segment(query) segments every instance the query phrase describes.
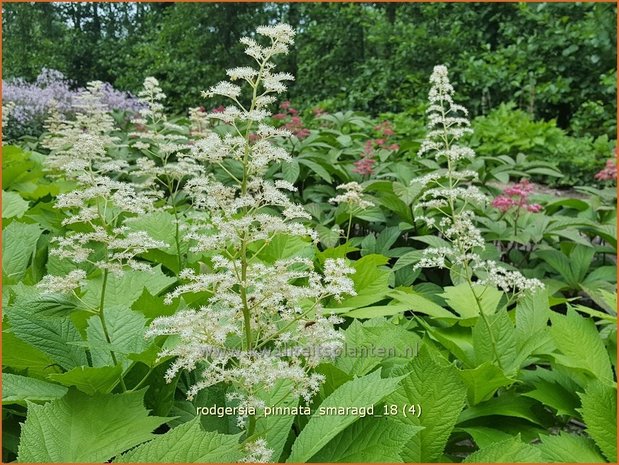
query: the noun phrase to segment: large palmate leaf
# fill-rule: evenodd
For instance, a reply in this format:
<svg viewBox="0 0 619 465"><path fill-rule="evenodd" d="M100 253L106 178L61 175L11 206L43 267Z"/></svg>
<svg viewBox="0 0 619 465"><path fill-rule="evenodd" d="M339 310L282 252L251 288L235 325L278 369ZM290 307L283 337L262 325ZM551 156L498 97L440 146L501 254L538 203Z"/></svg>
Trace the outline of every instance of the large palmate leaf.
<svg viewBox="0 0 619 465"><path fill-rule="evenodd" d="M312 458L312 462L349 463L353 462L360 463L384 462L391 463L403 462L399 452L407 442L416 434L423 429L422 427L404 424L387 417L381 418L365 417L353 424L334 438L317 454Z"/></svg>
<svg viewBox="0 0 619 465"><path fill-rule="evenodd" d="M589 384L585 390L584 394L580 394L582 405L581 411L583 419L587 427L588 434L592 437L603 453L607 460L613 463L617 462L617 392L616 387L612 387L599 381L594 381Z"/></svg>
<svg viewBox="0 0 619 465"><path fill-rule="evenodd" d="M426 345L420 348L419 355L411 362L411 372L403 380L400 387L385 400L386 404L401 405L420 405L422 410L420 417L412 415L405 416L399 415L395 418L404 424L425 427L407 443L401 453L404 462L429 462L438 461L463 407L466 399L466 389L455 367L451 365Z"/></svg>
<svg viewBox="0 0 619 465"><path fill-rule="evenodd" d="M123 463L219 463L238 462L243 455L239 444L241 434L233 435L226 435L215 432L207 432L203 430L198 419L194 419L173 429L167 433L141 445L117 458L114 462Z"/></svg>
<svg viewBox="0 0 619 465"><path fill-rule="evenodd" d="M380 379L380 372L376 371L363 377L357 378L342 385L323 401L319 407L323 412L316 412L310 419L293 444L291 452L287 462L306 462L324 447L327 443L348 426L358 420L360 416L348 415L327 414L329 408L354 407L358 408L371 406L379 402L396 389L400 378Z"/></svg>
<svg viewBox="0 0 619 465"><path fill-rule="evenodd" d="M166 418L150 417L142 402L144 391L130 393L89 396L76 390L70 390L64 398L43 405L29 404L27 418L22 427L18 455L18 462L103 462L153 437L152 431L164 422Z"/></svg>

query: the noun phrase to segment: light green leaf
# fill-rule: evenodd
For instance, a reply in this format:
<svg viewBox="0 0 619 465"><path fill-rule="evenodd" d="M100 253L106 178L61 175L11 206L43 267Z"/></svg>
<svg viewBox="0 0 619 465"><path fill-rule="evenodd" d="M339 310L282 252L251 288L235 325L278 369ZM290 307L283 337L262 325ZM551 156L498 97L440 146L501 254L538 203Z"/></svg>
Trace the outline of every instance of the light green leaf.
<svg viewBox="0 0 619 465"><path fill-rule="evenodd" d="M387 263L389 259L384 256L376 254L371 254L363 257L350 265L357 271L351 276L357 295L345 299L334 308L342 308L353 309L367 306L383 299L389 291L389 277L392 272L388 269L384 269L378 268Z"/></svg>
<svg viewBox="0 0 619 465"><path fill-rule="evenodd" d="M37 224L27 224L16 221L12 221L3 231L2 236L2 272L12 281L18 281L22 279L29 265L42 231Z"/></svg>
<svg viewBox="0 0 619 465"><path fill-rule="evenodd" d="M2 377L2 404L15 404L26 405L26 401L35 402L47 401L60 398L66 394L67 390L65 387L38 379L8 373L4 373Z"/></svg>
<svg viewBox="0 0 619 465"><path fill-rule="evenodd" d="M290 432L294 419L294 415L271 415L259 417L256 421L256 434L266 440L269 448L273 450L273 454L271 458L272 462L278 462ZM258 398L262 400L267 407L294 407L298 405L299 400L299 396L294 393L294 387L292 382L288 380L279 380L272 389L263 391L258 394Z"/></svg>
<svg viewBox="0 0 619 465"><path fill-rule="evenodd" d="M11 324L11 329L17 337L50 356L51 359L65 369L70 369L82 365L87 365L87 357L84 349L71 344L84 342L71 320L66 318L44 319L31 312L26 302L7 308L7 315Z"/></svg>
<svg viewBox="0 0 619 465"><path fill-rule="evenodd" d="M495 443L511 439L511 435L495 428L480 426L471 426L469 427L465 427L457 428L458 431L463 431L467 433L472 437L476 444L480 449L493 445Z"/></svg>
<svg viewBox="0 0 619 465"><path fill-rule="evenodd" d="M443 359L426 345L422 345L419 354L411 363L411 371L401 383L401 387L386 399L385 403L401 406L405 404L421 406L422 411L419 417L412 415L406 417L399 415L393 418L407 425L420 426L425 428L406 443L402 453L403 462L433 462L439 460L465 402L466 390L455 367Z"/></svg>
<svg viewBox="0 0 619 465"><path fill-rule="evenodd" d="M45 353L20 339L6 328L9 324L5 324L5 328L2 335L2 364L7 367L10 367L20 372L25 373L30 376L43 377L60 369L55 366L53 360Z"/></svg>
<svg viewBox="0 0 619 465"><path fill-rule="evenodd" d="M583 394L579 394L582 402L582 407L580 411L587 428L587 432L593 439L609 462L613 463L617 463L617 392L616 387L612 387L603 383L598 381L594 381L589 384Z"/></svg>
<svg viewBox="0 0 619 465"><path fill-rule="evenodd" d="M390 365L406 363L416 355L420 338L414 333L406 330L400 326L379 318L367 321L362 324L358 321L354 321L345 331L345 352L335 360L334 365L346 373L352 375L361 376L366 374L384 361L388 361Z"/></svg>
<svg viewBox="0 0 619 465"><path fill-rule="evenodd" d="M153 437L152 431L164 422L166 418L150 417L142 402L144 391L119 394L112 394L89 396L76 390L70 390L64 398L42 405L29 404L27 417L22 427L18 455L18 462L104 462L121 453Z"/></svg>
<svg viewBox="0 0 619 465"><path fill-rule="evenodd" d="M92 396L97 392L105 394L110 392L117 383L122 373L122 366L117 366L94 367L82 366L76 367L67 372L63 373L50 374L48 378L65 386L74 386L81 391Z"/></svg>
<svg viewBox="0 0 619 465"><path fill-rule="evenodd" d="M388 463L400 463L402 459L399 453L403 446L407 442L422 429L422 427L406 425L389 418L379 418L365 417L358 421L331 440L321 451L312 458L312 462L329 463L373 463L377 462Z"/></svg>
<svg viewBox="0 0 619 465"><path fill-rule="evenodd" d="M542 424L543 422L535 412L535 407L540 405L533 400L519 395L516 395L512 392L507 392L498 397L494 397L484 402L466 409L462 412L457 423L462 423L477 418L497 415L524 419L536 424Z"/></svg>
<svg viewBox="0 0 619 465"><path fill-rule="evenodd" d="M455 318L455 315L437 304L413 291L407 292L400 290L394 290L389 293L389 296L393 297L396 301L407 305L407 310L428 315L435 318Z"/></svg>
<svg viewBox="0 0 619 465"><path fill-rule="evenodd" d="M201 428L199 419L195 419L173 429L165 434L158 436L154 439L124 454L113 462L118 463L223 463L238 462L242 457L239 441L241 434L233 435L226 435L215 432L206 432Z"/></svg>
<svg viewBox="0 0 619 465"><path fill-rule="evenodd" d="M282 234L278 234L272 238L270 242L259 255L260 259L268 263L273 263L278 260L293 257L304 257L311 258L313 255L313 247L308 241L301 237Z"/></svg>
<svg viewBox="0 0 619 465"><path fill-rule="evenodd" d="M554 355L555 359L558 363L567 367L580 369L607 383L613 383L613 374L608 354L593 321L580 315L572 309L568 309L567 314L563 315L554 312L551 317L552 323L550 333L558 350L562 353Z"/></svg>
<svg viewBox="0 0 619 465"><path fill-rule="evenodd" d="M479 315L480 307L488 315L495 313L500 300L503 294L495 288L485 286L475 285L472 287L467 283L462 283L456 286L448 286L444 288L443 296L450 307L454 310L463 318L473 318Z"/></svg>
<svg viewBox="0 0 619 465"><path fill-rule="evenodd" d="M519 436L507 440L496 443L473 453L466 458L463 463L537 463L542 462L542 458L541 451L533 446L526 444L521 441Z"/></svg>
<svg viewBox="0 0 619 465"><path fill-rule="evenodd" d="M479 319L473 329L473 344L475 351L477 364L481 364L485 362L490 362L497 363L503 372L508 376L514 375L518 368L517 350L515 332L513 325L506 311L499 312Z"/></svg>
<svg viewBox="0 0 619 465"><path fill-rule="evenodd" d="M130 307L141 295L145 287L151 295L157 295L176 281L176 278L166 276L161 270L161 264L148 271L139 271L133 270L125 271L120 277L113 274L108 275L105 297L105 306L112 306L123 305ZM100 302L102 282L102 275L97 278L89 280L86 286L83 300L89 305L94 308L98 307Z"/></svg>
<svg viewBox="0 0 619 465"><path fill-rule="evenodd" d="M104 308L104 313L107 331L107 337L104 331L99 316L89 317L87 330L88 342L94 367L115 366L111 353L113 351L118 362L122 362L125 367L132 363L125 357L129 354L142 352L147 347L147 342L144 338L146 320L143 315L124 306L117 305Z"/></svg>
<svg viewBox="0 0 619 465"><path fill-rule="evenodd" d="M291 452L287 462L307 462L333 438L351 424L358 420L359 416L349 415L339 415L329 414L329 409L369 407L379 402L385 397L395 390L400 378L380 379L380 372L376 371L368 375L345 383L324 400L318 408L322 410L312 416L293 444Z"/></svg>
<svg viewBox="0 0 619 465"><path fill-rule="evenodd" d="M543 461L554 463L603 463L605 460L600 453L591 439L583 436L561 432L560 435L540 435L542 443L537 446L542 453Z"/></svg>
<svg viewBox="0 0 619 465"><path fill-rule="evenodd" d="M145 231L151 238L165 243L169 246L161 249L174 255L178 253L176 246L175 236L176 228L175 219L174 215L164 211L158 211L148 213L126 221L127 226L132 230L137 231Z"/></svg>
<svg viewBox="0 0 619 465"><path fill-rule="evenodd" d="M460 374L467 387L467 397L470 404L475 405L489 399L495 393L498 388L509 385L515 381L505 376L503 372L500 368L488 361L473 369L466 369L461 371Z"/></svg>
<svg viewBox="0 0 619 465"><path fill-rule="evenodd" d="M27 211L29 206L29 202L23 199L18 193L14 192L9 192L2 190L2 218L11 218L15 217L20 218Z"/></svg>

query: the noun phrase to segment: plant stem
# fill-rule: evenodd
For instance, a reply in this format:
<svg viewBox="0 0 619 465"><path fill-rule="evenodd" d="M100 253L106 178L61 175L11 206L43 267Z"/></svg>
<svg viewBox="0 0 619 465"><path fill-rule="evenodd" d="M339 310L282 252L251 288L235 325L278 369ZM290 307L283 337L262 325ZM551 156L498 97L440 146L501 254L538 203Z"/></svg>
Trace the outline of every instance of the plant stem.
<svg viewBox="0 0 619 465"><path fill-rule="evenodd" d="M348 242L349 241L351 229L352 223L353 211L351 210L349 215L348 228L347 227L346 242Z"/></svg>
<svg viewBox="0 0 619 465"><path fill-rule="evenodd" d="M99 306L99 310L98 314L102 327L103 332L106 340L108 344L111 344L111 339L106 325L104 313L104 308L105 294L107 286L108 280L109 270L104 270L100 301ZM118 365L118 361L114 352L110 349L111 357L114 365ZM121 374L120 381L120 385L124 393L127 389Z"/></svg>

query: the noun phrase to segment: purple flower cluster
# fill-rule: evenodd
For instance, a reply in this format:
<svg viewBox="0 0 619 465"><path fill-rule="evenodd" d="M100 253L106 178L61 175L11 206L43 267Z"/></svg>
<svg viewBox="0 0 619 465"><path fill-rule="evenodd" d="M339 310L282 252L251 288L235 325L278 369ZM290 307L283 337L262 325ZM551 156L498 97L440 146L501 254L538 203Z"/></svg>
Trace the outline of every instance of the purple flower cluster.
<svg viewBox="0 0 619 465"><path fill-rule="evenodd" d="M13 126L16 132L33 132L25 130L29 127L36 131L35 127L42 128L42 122L54 106L61 113L67 115L73 112L75 98L83 89L77 88L59 71L44 68L34 82L30 83L21 78L15 78L7 80L3 80L2 97L4 105L11 102L15 105L11 110L9 126ZM128 93L114 89L111 84L105 83L103 87L103 103L113 110L136 112L140 110L143 106L137 99Z"/></svg>

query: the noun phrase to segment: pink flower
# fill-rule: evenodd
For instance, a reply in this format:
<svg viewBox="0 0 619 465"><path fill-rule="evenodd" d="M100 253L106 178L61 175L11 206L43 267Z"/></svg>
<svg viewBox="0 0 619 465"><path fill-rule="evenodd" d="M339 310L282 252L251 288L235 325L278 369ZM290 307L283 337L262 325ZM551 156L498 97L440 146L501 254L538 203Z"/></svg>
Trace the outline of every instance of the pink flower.
<svg viewBox="0 0 619 465"><path fill-rule="evenodd" d="M595 175L595 179L601 181L609 181L617 179L617 167L615 159L609 159L606 163L605 168L600 171Z"/></svg>
<svg viewBox="0 0 619 465"><path fill-rule="evenodd" d="M294 134L297 138L302 139L308 137L310 134L310 130L306 128L302 128L294 132Z"/></svg>
<svg viewBox="0 0 619 465"><path fill-rule="evenodd" d="M289 106L290 108L291 102L289 101L285 101L280 104L280 108L284 110L288 110Z"/></svg>
<svg viewBox="0 0 619 465"><path fill-rule="evenodd" d="M389 149L390 150L395 151L399 150L400 146L397 144L392 144L388 147Z"/></svg>
<svg viewBox="0 0 619 465"><path fill-rule="evenodd" d="M539 204L531 204L527 206L527 210L530 212L537 213L541 211L543 207Z"/></svg>
<svg viewBox="0 0 619 465"><path fill-rule="evenodd" d="M287 115L282 113L278 113L274 115L273 114L272 118L278 120L282 120L286 118L287 116Z"/></svg>
<svg viewBox="0 0 619 465"><path fill-rule="evenodd" d="M383 122L379 124L374 127L374 130L381 132L383 136L388 137L394 135L395 135L395 133L393 129L390 121L383 121Z"/></svg>
<svg viewBox="0 0 619 465"><path fill-rule="evenodd" d="M503 194L511 196L518 196L524 199L526 199L530 193L534 192L534 186L530 184L530 182L526 179L522 179L520 182L504 189Z"/></svg>
<svg viewBox="0 0 619 465"><path fill-rule="evenodd" d="M371 158L363 158L358 160L354 163L355 167L352 171L359 174L364 175L371 175L373 172L373 167L375 160Z"/></svg>
<svg viewBox="0 0 619 465"><path fill-rule="evenodd" d="M324 114L328 114L325 110L319 107L316 107L312 109L312 112L315 117L316 117L320 116Z"/></svg>
<svg viewBox="0 0 619 465"><path fill-rule="evenodd" d="M225 107L222 105L221 105L217 107L212 109L211 112L214 113L223 113L225 111Z"/></svg>
<svg viewBox="0 0 619 465"><path fill-rule="evenodd" d="M493 200L492 205L495 208L503 212L507 211L514 206L515 206L515 204L512 198L504 195L499 195Z"/></svg>

